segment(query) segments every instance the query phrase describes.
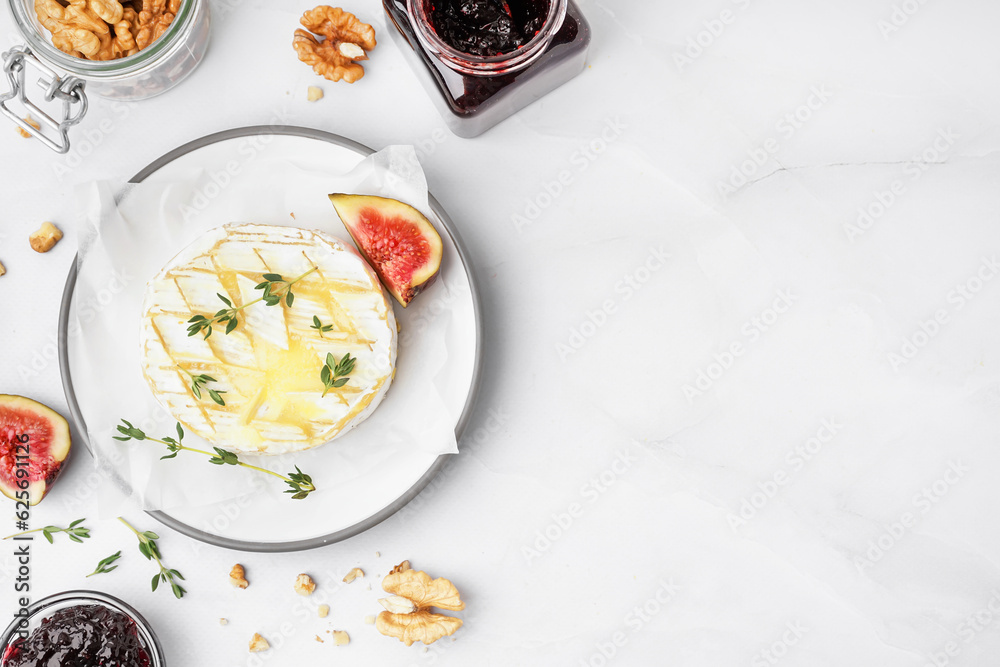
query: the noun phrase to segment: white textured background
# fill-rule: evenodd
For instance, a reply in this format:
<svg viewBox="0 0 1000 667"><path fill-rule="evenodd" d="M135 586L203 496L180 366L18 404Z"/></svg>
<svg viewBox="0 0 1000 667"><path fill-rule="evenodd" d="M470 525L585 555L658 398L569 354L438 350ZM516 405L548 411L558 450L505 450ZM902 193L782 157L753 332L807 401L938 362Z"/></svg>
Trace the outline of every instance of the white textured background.
<svg viewBox="0 0 1000 667"><path fill-rule="evenodd" d="M379 2L362 0L347 8L375 24L381 42L358 85L328 84L322 102L306 103L305 88L319 82L289 46L303 4L216 1L212 48L194 77L168 94L124 110L96 100L69 156L59 157L3 128L0 134L0 311L0 392L26 394L64 410L55 343L59 296L75 247L73 187L94 178L124 180L165 151L210 132L251 124L296 124L328 130L376 147L410 142L420 149L431 188L465 236L481 286L488 348L482 397L460 456L408 509L360 537L318 551L272 556L233 554L161 529L164 560L187 576L190 594L180 601L147 588L152 572L121 525L92 522L93 539L83 545L34 543L34 596L87 585L122 596L148 616L165 643L171 667L249 664L519 665L990 666L1000 650L1000 535L992 514L998 500L1000 401L1000 215L998 5L984 0L850 0L838 3L747 0L694 3L581 3L595 30L588 68L581 76L480 139L451 136L387 35ZM354 564L377 576L402 559L456 582L468 604L465 629L425 653L379 636L361 618L378 610L376 591L336 583ZM86 454L80 450L57 488L34 514L35 526L87 516L93 488ZM43 219L58 222L67 236L48 256L29 251L26 237ZM14 561L5 547L0 559L0 611L9 614ZM83 580L98 559L121 548L127 556L114 574ZM321 584L310 602L293 595L290 581L305 570ZM354 639L346 649L312 641L329 627L347 629ZM237 559L247 565L251 589L231 591L226 573ZM258 630L276 646L259 660L248 658L245 642ZM310 608L322 601L334 607L329 621L317 619ZM124 509L142 528L159 529L153 520ZM0 35L14 31L8 12L1 13Z"/></svg>

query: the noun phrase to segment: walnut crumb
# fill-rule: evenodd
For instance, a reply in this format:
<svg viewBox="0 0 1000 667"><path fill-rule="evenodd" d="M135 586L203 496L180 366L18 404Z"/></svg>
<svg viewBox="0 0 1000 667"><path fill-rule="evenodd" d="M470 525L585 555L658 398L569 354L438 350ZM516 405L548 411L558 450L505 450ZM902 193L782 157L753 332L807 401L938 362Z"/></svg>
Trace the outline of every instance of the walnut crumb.
<svg viewBox="0 0 1000 667"><path fill-rule="evenodd" d="M251 639L249 645L249 651L252 653L263 652L268 650L270 646L267 640L258 633L255 633Z"/></svg>
<svg viewBox="0 0 1000 667"><path fill-rule="evenodd" d="M325 643L317 634L315 637L315 641L319 642L320 643Z"/></svg>
<svg viewBox="0 0 1000 667"><path fill-rule="evenodd" d="M25 122L36 130L42 129L40 123L35 120L29 115L23 119ZM17 130L21 137L28 139L32 138L32 135L21 127L18 127Z"/></svg>
<svg viewBox="0 0 1000 667"><path fill-rule="evenodd" d="M318 616L321 618L326 618L329 614L330 608L328 604L323 604L318 607Z"/></svg>
<svg viewBox="0 0 1000 667"><path fill-rule="evenodd" d="M299 595L308 596L314 592L316 588L316 584L308 574L301 574L297 576L294 585L294 589Z"/></svg>
<svg viewBox="0 0 1000 667"><path fill-rule="evenodd" d="M370 625L374 625L376 621L376 617L373 615L368 615L364 617L364 623Z"/></svg>
<svg viewBox="0 0 1000 667"><path fill-rule="evenodd" d="M0 276L4 275L6 272L6 270L1 261L0 263Z"/></svg>
<svg viewBox="0 0 1000 667"><path fill-rule="evenodd" d="M361 568L355 567L348 572L343 579L343 583L350 583L359 577L363 578L365 576L363 571Z"/></svg>
<svg viewBox="0 0 1000 667"><path fill-rule="evenodd" d="M378 551L375 552L375 557L378 558L381 556L380 552Z"/></svg>
<svg viewBox="0 0 1000 667"><path fill-rule="evenodd" d="M333 642L335 646L341 646L349 644L350 638L347 632L342 630L338 630L333 632Z"/></svg>
<svg viewBox="0 0 1000 667"><path fill-rule="evenodd" d="M245 577L245 568L240 564L235 564L232 568L229 575L231 585L237 588L244 589L248 587L249 583Z"/></svg>
<svg viewBox="0 0 1000 667"><path fill-rule="evenodd" d="M314 102L320 100L324 97L324 93L323 89L315 86L309 86L307 93L307 98L309 102Z"/></svg>
<svg viewBox="0 0 1000 667"><path fill-rule="evenodd" d="M229 622L228 619L224 618L220 618L219 620L219 624L222 626L228 625Z"/></svg>
<svg viewBox="0 0 1000 667"><path fill-rule="evenodd" d="M50 222L44 222L38 230L29 236L29 242L33 250L40 253L47 253L63 236L62 232L54 225Z"/></svg>

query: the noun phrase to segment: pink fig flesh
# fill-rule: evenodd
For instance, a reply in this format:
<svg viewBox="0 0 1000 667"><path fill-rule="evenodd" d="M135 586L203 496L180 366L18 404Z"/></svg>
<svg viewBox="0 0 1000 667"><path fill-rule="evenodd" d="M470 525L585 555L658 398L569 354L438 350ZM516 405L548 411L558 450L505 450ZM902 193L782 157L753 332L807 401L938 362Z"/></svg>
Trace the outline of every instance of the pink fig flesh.
<svg viewBox="0 0 1000 667"><path fill-rule="evenodd" d="M440 236L430 221L416 209L398 200L374 196L342 194L330 194L329 198L362 255L376 272L384 286L405 309L414 297L433 283L439 273L443 248Z"/></svg>

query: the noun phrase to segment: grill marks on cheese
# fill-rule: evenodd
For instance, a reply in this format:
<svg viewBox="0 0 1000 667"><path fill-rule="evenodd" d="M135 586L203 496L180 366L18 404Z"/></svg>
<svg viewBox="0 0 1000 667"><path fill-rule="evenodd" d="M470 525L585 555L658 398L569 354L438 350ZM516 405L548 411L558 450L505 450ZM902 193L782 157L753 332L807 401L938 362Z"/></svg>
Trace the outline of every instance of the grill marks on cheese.
<svg viewBox="0 0 1000 667"><path fill-rule="evenodd" d="M395 320L377 279L360 258L330 237L300 230L252 225L228 225L214 242L187 257L185 251L151 283L152 295L147 287L146 321L152 334L144 344L144 372L156 397L185 425L214 444L246 452L277 453L308 448L332 439L380 399L391 380L395 354ZM266 273L278 273L289 281L315 267L319 269L293 285L294 307L256 303L239 312L240 325L226 336L225 325L215 325L211 337L187 337L187 320L195 313L210 317L224 306L215 293L222 293L237 307L261 297L262 291L254 289ZM321 396L324 388L319 375L328 351L338 359L348 352L359 359L350 382ZM224 406L193 397L187 372L213 376L218 382L209 387L226 390ZM314 314L334 328L322 337L311 327Z"/></svg>

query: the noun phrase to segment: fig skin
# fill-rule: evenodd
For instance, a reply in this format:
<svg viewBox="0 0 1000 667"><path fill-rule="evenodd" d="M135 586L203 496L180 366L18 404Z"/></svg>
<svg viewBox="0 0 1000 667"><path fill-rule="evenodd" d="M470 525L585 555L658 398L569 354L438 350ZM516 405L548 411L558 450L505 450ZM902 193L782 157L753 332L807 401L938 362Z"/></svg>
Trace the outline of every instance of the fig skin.
<svg viewBox="0 0 1000 667"><path fill-rule="evenodd" d="M441 238L431 222L415 208L398 200L375 196L336 193L328 195L338 214L362 255L375 271L383 285L405 309L414 297L433 283L439 274L443 249Z"/></svg>
<svg viewBox="0 0 1000 667"><path fill-rule="evenodd" d="M0 426L8 425L8 432L0 432L0 493L14 500L25 500L23 491L27 491L27 501L29 505L37 505L44 498L59 475L70 452L72 443L69 425L63 417L50 408L34 400L21 396L0 394ZM17 449L13 438L27 434L30 438L27 442L31 464L29 468L35 470L35 479L29 478L27 489L19 489L16 475ZM24 422L23 428L10 428L9 421L17 422L19 418L31 417L47 423L49 431L47 442L31 437L31 431L36 425ZM44 460L43 474L38 474L39 459Z"/></svg>

